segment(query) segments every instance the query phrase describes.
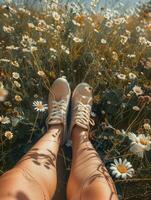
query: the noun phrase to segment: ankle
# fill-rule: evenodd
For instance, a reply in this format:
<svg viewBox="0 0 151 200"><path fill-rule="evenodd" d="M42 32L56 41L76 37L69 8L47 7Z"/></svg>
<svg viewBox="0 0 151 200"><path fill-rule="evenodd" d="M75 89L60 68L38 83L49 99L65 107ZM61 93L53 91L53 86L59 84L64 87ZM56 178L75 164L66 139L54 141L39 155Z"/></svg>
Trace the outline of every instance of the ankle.
<svg viewBox="0 0 151 200"><path fill-rule="evenodd" d="M75 125L72 130L72 138L73 140L78 137L78 138L82 136L87 137L88 139L89 135L89 134L87 130L77 125Z"/></svg>
<svg viewBox="0 0 151 200"><path fill-rule="evenodd" d="M83 132L87 132L87 130L77 125L75 125L72 130L72 134L77 133L75 134L79 133L79 134Z"/></svg>
<svg viewBox="0 0 151 200"><path fill-rule="evenodd" d="M62 124L53 124L55 125L50 125L49 124L47 133L49 133L53 131L57 131L61 133L62 132L64 128Z"/></svg>

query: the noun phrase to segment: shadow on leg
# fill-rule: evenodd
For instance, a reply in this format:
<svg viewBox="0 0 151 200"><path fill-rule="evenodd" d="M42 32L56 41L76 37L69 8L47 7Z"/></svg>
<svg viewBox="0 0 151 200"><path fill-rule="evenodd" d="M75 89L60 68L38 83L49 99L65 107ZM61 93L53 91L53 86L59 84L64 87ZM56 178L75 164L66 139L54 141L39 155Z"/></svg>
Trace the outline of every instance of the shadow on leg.
<svg viewBox="0 0 151 200"><path fill-rule="evenodd" d="M87 131L84 131L78 127L74 127L72 135L73 147L73 160L71 169L71 173L69 178L67 192L68 200L116 200L118 199L115 187L113 182L108 172L100 158L89 140Z"/></svg>
<svg viewBox="0 0 151 200"><path fill-rule="evenodd" d="M17 164L13 169L1 176L0 181L0 190L1 198L9 200L30 200L34 199L39 200L49 200L53 197L56 187L57 180L56 173L56 161L59 147L60 143L60 136L63 128L58 126L54 126L48 130L48 131L34 146Z"/></svg>

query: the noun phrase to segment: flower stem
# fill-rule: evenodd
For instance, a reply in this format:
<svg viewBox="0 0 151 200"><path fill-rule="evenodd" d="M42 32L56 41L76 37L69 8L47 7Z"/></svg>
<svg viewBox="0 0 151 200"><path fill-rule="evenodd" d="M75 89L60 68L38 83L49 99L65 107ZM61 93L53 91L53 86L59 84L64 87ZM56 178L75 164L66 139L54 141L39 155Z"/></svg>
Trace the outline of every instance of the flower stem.
<svg viewBox="0 0 151 200"><path fill-rule="evenodd" d="M31 143L32 142L32 138L34 133L36 123L39 116L39 111L36 116L36 118L34 122L34 124L32 130L32 131L29 138L28 143Z"/></svg>

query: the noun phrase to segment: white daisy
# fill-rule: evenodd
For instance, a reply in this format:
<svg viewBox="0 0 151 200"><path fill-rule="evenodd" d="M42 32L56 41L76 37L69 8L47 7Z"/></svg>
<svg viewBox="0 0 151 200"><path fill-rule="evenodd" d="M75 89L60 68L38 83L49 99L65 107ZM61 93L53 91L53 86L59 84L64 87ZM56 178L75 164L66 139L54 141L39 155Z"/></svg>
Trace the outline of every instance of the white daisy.
<svg viewBox="0 0 151 200"><path fill-rule="evenodd" d="M12 76L14 79L19 79L20 77L19 73L18 72L14 72L13 71Z"/></svg>
<svg viewBox="0 0 151 200"><path fill-rule="evenodd" d="M2 116L0 116L0 123L5 124L9 124L10 123L10 119L6 116L5 118L2 114Z"/></svg>
<svg viewBox="0 0 151 200"><path fill-rule="evenodd" d="M52 15L54 19L54 20L59 21L61 17L60 16L56 11L53 11Z"/></svg>
<svg viewBox="0 0 151 200"><path fill-rule="evenodd" d="M133 73L129 73L129 78L132 80L136 79L137 76Z"/></svg>
<svg viewBox="0 0 151 200"><path fill-rule="evenodd" d="M151 138L148 134L148 136L146 136L143 134L139 134L138 136L133 133L128 133L128 136L131 141L132 141L131 144L130 151L135 154L139 156L137 157L142 157L142 159L145 151L149 151L151 148Z"/></svg>
<svg viewBox="0 0 151 200"><path fill-rule="evenodd" d="M143 94L143 91L141 87L135 85L133 88L134 93L138 96L139 95Z"/></svg>
<svg viewBox="0 0 151 200"><path fill-rule="evenodd" d="M61 49L67 54L70 54L69 48L65 47L67 46L61 45Z"/></svg>
<svg viewBox="0 0 151 200"><path fill-rule="evenodd" d="M57 50L53 48L48 49L53 53L57 53Z"/></svg>
<svg viewBox="0 0 151 200"><path fill-rule="evenodd" d="M83 39L77 37L73 37L73 41L77 43L79 43L83 42Z"/></svg>
<svg viewBox="0 0 151 200"><path fill-rule="evenodd" d="M34 101L33 104L35 110L41 112L43 112L48 109L48 105L47 104L43 104L42 101Z"/></svg>
<svg viewBox="0 0 151 200"><path fill-rule="evenodd" d="M132 109L136 111L139 111L141 109L137 106L133 106L133 108Z"/></svg>
<svg viewBox="0 0 151 200"><path fill-rule="evenodd" d="M108 43L107 42L105 39L101 39L101 43L104 44Z"/></svg>
<svg viewBox="0 0 151 200"><path fill-rule="evenodd" d="M5 134L4 134L7 139L10 140L13 138L13 133L10 131L6 131Z"/></svg>
<svg viewBox="0 0 151 200"><path fill-rule="evenodd" d="M45 76L45 72L41 70L40 69L37 73L39 76L44 77Z"/></svg>
<svg viewBox="0 0 151 200"><path fill-rule="evenodd" d="M110 168L112 171L112 176L113 174L116 178L120 178L125 179L129 176L129 177L133 177L132 176L134 172L134 168L133 170L131 163L127 161L127 160L126 158L123 162L121 158L118 159L120 160L114 159L114 164L112 163Z"/></svg>
<svg viewBox="0 0 151 200"><path fill-rule="evenodd" d="M148 123L144 123L143 127L144 127L145 130L150 130L151 128L150 124Z"/></svg>
<svg viewBox="0 0 151 200"><path fill-rule="evenodd" d="M126 79L126 75L124 74L117 74L117 77L122 80L125 80Z"/></svg>

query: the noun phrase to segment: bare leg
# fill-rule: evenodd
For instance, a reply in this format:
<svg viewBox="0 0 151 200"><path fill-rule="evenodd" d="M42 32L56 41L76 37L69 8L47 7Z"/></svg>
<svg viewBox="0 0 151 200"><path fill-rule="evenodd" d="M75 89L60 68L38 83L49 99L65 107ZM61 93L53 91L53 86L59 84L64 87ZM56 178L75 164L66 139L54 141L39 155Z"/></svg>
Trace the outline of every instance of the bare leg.
<svg viewBox="0 0 151 200"><path fill-rule="evenodd" d="M57 155L60 143L60 141L65 141L65 135L64 131L66 124L66 116L69 103L70 95L71 91L70 90L69 84L65 78L59 78L55 80L50 89L48 103L48 116L46 121L48 127L51 127L47 132L37 143L19 162L13 169L3 175L0 179L0 199L3 200L49 200L53 197L56 187L57 178L56 177L56 163ZM38 108L39 109L41 108L41 104ZM38 106L37 104L34 105Z"/></svg>
<svg viewBox="0 0 151 200"><path fill-rule="evenodd" d="M57 125L51 127L48 131L34 146L19 162L13 169L1 176L0 181L0 199L3 200L50 200L52 197L55 191L57 179L56 176L56 160L60 142L60 137L63 127L62 125Z"/></svg>
<svg viewBox="0 0 151 200"><path fill-rule="evenodd" d="M69 178L67 192L68 200L116 200L118 199L116 191L114 184L103 163L96 152L88 138L88 132L81 128L77 126L76 125L73 129L72 133L73 149L73 158L70 177Z"/></svg>

